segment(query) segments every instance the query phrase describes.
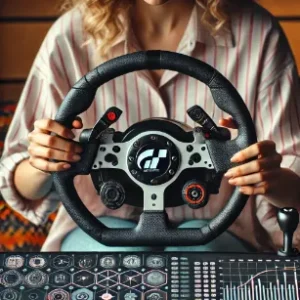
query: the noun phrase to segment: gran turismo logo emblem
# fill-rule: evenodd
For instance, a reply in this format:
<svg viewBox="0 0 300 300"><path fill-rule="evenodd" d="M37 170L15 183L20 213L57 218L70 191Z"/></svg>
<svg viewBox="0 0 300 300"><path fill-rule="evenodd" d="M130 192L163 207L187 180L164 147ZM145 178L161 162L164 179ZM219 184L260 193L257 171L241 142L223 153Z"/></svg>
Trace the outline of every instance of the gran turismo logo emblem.
<svg viewBox="0 0 300 300"><path fill-rule="evenodd" d="M158 170L158 166L161 159L163 159L167 158L167 151L166 149L162 149L158 150L158 154L156 149L147 149L140 154L137 160L138 167L143 170L146 171L153 171ZM143 166L141 165L142 163L143 161Z"/></svg>

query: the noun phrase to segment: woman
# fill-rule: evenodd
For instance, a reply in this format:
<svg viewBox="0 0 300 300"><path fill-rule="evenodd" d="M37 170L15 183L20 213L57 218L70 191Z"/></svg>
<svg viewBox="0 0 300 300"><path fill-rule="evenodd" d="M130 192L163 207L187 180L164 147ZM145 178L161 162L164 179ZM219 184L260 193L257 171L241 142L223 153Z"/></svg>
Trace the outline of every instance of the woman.
<svg viewBox="0 0 300 300"><path fill-rule="evenodd" d="M175 51L198 58L213 66L232 82L244 99L256 126L259 142L235 155L232 159L243 164L239 167L229 170L223 179L219 194L212 196L207 206L196 211L185 206L167 209L168 217L180 227L200 227L202 222L215 216L226 203L234 187L239 185L241 192L251 196L244 210L229 230L218 239L206 246L206 250L248 251L241 241L259 250L276 249L282 245L282 236L276 220L276 207L289 206L299 208L300 182L300 171L299 108L295 98L299 93L298 76L293 56L283 33L273 17L252 1L243 1L244 7L236 0L168 0L113 0L109 1L75 0L68 2L70 10L52 26L35 60L6 139L4 152L1 163L1 191L8 204L36 224L42 224L50 213L56 209L60 202L57 194L52 186L51 172L70 167L70 162L79 160L81 149L72 139L78 140L78 129L92 127L105 110L114 104L126 112L114 128L122 131L135 122L150 117L169 117L193 126L186 114L186 109L195 104L200 104L215 121L220 120L220 125L234 129L234 121L216 107L207 88L192 78L169 71L141 71L121 76L102 86L98 91L93 105L73 122L74 130L69 130L53 121L58 108L72 85L85 74L104 60L135 51L156 49ZM77 176L74 184L80 197L88 208L109 227L134 227L141 210L126 205L115 211L108 210L101 202L88 176ZM72 248L71 239L65 237L76 225L61 206L42 251L73 250L90 250L115 251L120 249L106 247L93 242L78 229L71 234L76 234L77 248ZM299 231L296 232L295 245L299 245ZM127 247L122 250L146 250L141 247L133 249ZM254 161L246 163L247 158L256 157ZM60 136L50 137L50 132L54 132ZM48 162L54 158L58 163Z"/></svg>

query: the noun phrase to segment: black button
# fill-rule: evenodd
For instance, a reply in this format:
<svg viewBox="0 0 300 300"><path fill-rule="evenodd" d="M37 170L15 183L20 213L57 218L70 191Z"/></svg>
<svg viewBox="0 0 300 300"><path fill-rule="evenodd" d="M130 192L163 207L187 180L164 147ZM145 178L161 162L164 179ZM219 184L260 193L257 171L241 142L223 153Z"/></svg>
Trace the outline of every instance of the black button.
<svg viewBox="0 0 300 300"><path fill-rule="evenodd" d="M114 166L117 166L118 164L118 160L116 160L112 162L113 167Z"/></svg>
<svg viewBox="0 0 300 300"><path fill-rule="evenodd" d="M156 200L157 199L157 195L156 194L152 194L151 197L152 200Z"/></svg>
<svg viewBox="0 0 300 300"><path fill-rule="evenodd" d="M115 146L114 145L113 150L115 153L119 153L120 151L120 147L119 146Z"/></svg>
<svg viewBox="0 0 300 300"><path fill-rule="evenodd" d="M191 161L192 159L195 163L199 163L201 161L201 157L200 154L196 153L194 153L191 157Z"/></svg>
<svg viewBox="0 0 300 300"><path fill-rule="evenodd" d="M105 150L106 152L106 148L104 147L100 147L100 151L104 152Z"/></svg>
<svg viewBox="0 0 300 300"><path fill-rule="evenodd" d="M189 162L189 166L190 164L191 166L195 163L194 162L193 160L189 160L188 164Z"/></svg>
<svg viewBox="0 0 300 300"><path fill-rule="evenodd" d="M111 163L115 161L118 161L116 156L112 154L107 154L105 157L105 161L109 163Z"/></svg>
<svg viewBox="0 0 300 300"><path fill-rule="evenodd" d="M104 183L101 187L100 192L100 196L104 205L109 208L112 209L116 209L122 206L125 200L125 191L122 185L121 186L118 182L110 181L109 181Z"/></svg>
<svg viewBox="0 0 300 300"><path fill-rule="evenodd" d="M187 151L190 152L192 152L194 148L193 147L192 145L188 145L187 147Z"/></svg>

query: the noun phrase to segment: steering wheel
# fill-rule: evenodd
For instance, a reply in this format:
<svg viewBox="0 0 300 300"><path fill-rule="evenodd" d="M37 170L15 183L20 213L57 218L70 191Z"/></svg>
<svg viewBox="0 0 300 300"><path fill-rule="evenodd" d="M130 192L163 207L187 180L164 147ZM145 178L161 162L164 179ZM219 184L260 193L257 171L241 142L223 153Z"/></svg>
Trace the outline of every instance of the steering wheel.
<svg viewBox="0 0 300 300"><path fill-rule="evenodd" d="M73 164L68 170L53 173L53 182L66 210L81 229L97 241L108 246L151 246L202 245L208 243L227 229L235 220L245 206L248 196L243 194L236 187L224 209L206 225L198 229L177 229L172 226L164 209L164 195L165 189L180 178L184 172L192 169L205 172L211 172L212 180L217 180L230 168L235 165L229 161L234 154L256 142L255 128L249 112L241 97L231 83L213 67L192 57L176 53L164 51L146 51L126 55L115 58L99 66L78 81L70 90L59 109L56 116L56 121L69 128L77 115L87 110L92 103L98 88L105 83L117 77L134 71L148 69L148 70L167 69L179 72L192 77L204 83L209 87L214 100L218 107L232 116L238 125L238 136L234 139L223 138L220 130L205 113L200 107L194 107L188 111L189 116L195 121L207 127L207 132L198 127L192 132L187 133L182 130L174 123L162 120L143 121L134 125L121 136L108 127L120 117L121 111L117 108L112 108L105 113L92 130L84 130L81 134L80 143L84 149L81 160ZM74 186L73 180L76 175L87 175L94 171L103 170L102 175L109 170L119 170L122 176L139 188L143 190L144 202L144 208L136 227L132 229L110 229L103 224L88 210L79 197ZM148 152L153 145L153 140L157 140L160 145L165 144L169 146L170 159L159 176L148 172L143 178L141 171L136 172L140 153L139 144L143 144ZM191 207L202 201L205 190L196 183L192 183L186 187L191 191L190 195L185 194ZM113 192L109 188L102 194L112 198L118 194L121 198L121 206L125 199L122 187L112 180L109 185L115 188ZM187 158L189 146L193 147L196 155L201 154L204 159L195 161L202 165L197 170L197 163L193 166L192 158ZM102 153L105 149L103 143L108 147L109 155ZM173 161L174 153L178 154L178 159ZM194 203L192 197L196 197Z"/></svg>

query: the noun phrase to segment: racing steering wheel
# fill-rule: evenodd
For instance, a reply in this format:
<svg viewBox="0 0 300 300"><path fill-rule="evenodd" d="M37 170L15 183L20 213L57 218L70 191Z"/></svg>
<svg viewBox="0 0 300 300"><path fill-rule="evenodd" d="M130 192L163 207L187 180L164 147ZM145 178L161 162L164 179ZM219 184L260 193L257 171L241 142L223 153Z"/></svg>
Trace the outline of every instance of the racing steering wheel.
<svg viewBox="0 0 300 300"><path fill-rule="evenodd" d="M109 109L92 129L86 129L82 131L79 141L84 150L80 161L75 163L66 171L56 172L52 174L55 187L66 210L81 229L97 241L108 246L151 246L202 245L208 243L227 229L235 220L245 206L248 196L243 194L236 188L222 211L206 225L198 229L177 229L172 226L165 211L165 201L169 207L186 204L195 209L206 205L209 193L218 193L218 186L224 173L235 165L229 161L235 153L249 146L257 141L255 128L249 112L238 92L228 80L210 65L188 56L166 51L146 51L126 55L115 58L99 66L78 81L68 93L57 113L55 120L68 128L72 128L72 123L76 116L87 110L92 103L98 88L105 83L119 76L138 70L146 70L169 69L195 78L208 86L215 102L218 107L232 116L238 125L238 136L231 140L223 129L217 127L205 112L198 106L193 107L187 112L194 121L203 126L187 132L171 120L146 120L133 125L123 133L115 131L108 127L119 118L122 112L115 107ZM77 194L73 181L75 176L92 174L93 182L106 206L112 209L116 209L125 203L144 207L139 222L134 229L110 229L100 222L86 207ZM181 198L175 187L182 189ZM139 199L137 195L143 197L144 203Z"/></svg>

